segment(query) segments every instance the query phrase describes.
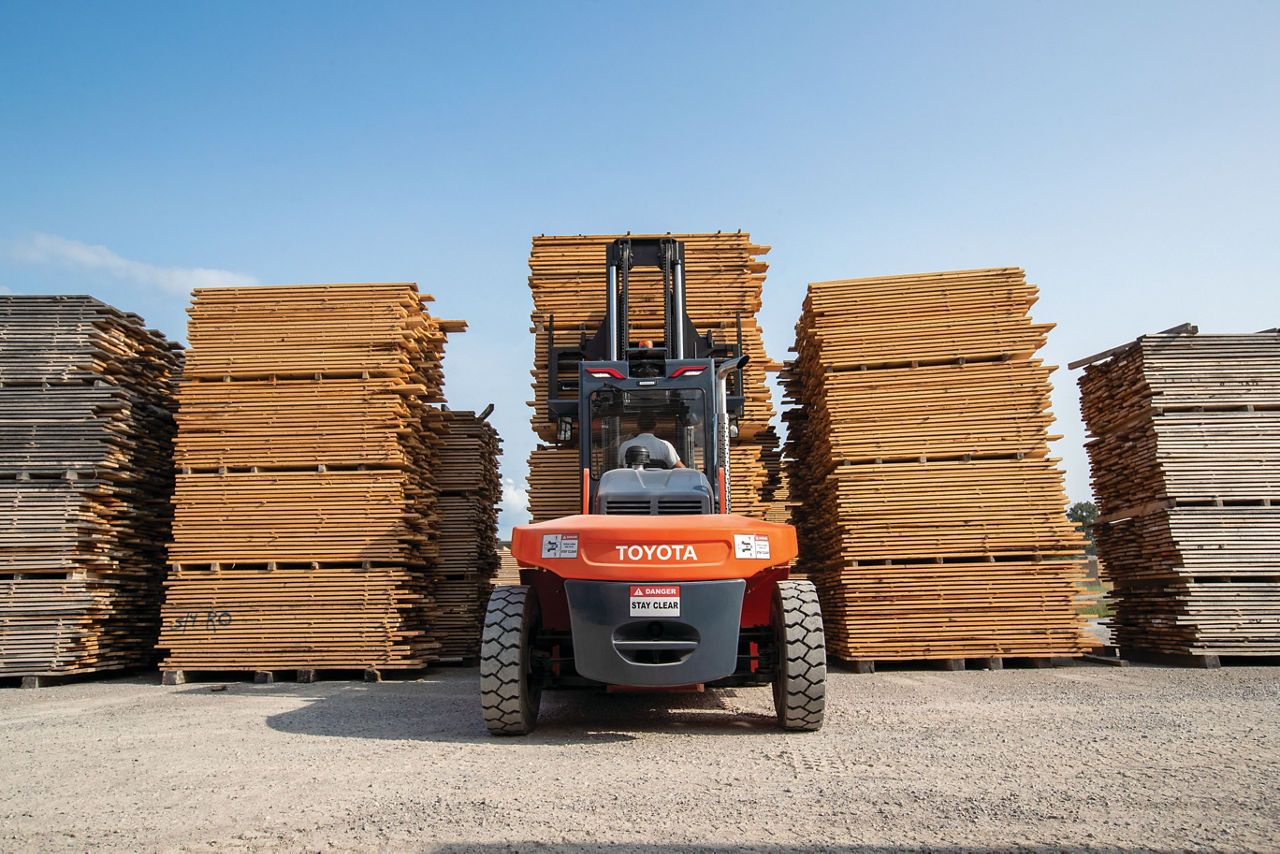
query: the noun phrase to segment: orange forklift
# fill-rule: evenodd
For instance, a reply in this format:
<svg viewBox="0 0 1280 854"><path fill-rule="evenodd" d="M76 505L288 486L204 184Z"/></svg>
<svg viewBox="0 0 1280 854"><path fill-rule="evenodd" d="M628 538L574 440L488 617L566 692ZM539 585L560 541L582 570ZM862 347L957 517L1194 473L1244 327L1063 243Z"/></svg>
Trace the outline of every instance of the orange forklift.
<svg viewBox="0 0 1280 854"><path fill-rule="evenodd" d="M817 730L822 726L825 703L826 659L821 612L812 582L788 578L788 568L797 551L795 529L731 513L729 447L743 409L741 319L736 344L718 348L710 335L700 336L685 312L684 245L673 238L616 240L606 248L605 318L594 336L570 347L554 346L554 317L548 335L549 411L560 444L580 447L581 514L514 528L511 549L520 566L521 585L497 587L488 602L481 651L481 698L485 725L496 735L522 735L534 730L543 690L610 688L657 689L771 685L779 725L786 730ZM664 340L630 341L628 319L629 276L638 265L661 268L665 300Z"/></svg>

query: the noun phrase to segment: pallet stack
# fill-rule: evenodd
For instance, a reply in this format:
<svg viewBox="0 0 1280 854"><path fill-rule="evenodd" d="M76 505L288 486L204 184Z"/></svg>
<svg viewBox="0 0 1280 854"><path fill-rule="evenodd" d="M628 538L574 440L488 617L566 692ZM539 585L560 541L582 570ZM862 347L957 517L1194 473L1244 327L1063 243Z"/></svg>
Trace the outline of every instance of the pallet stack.
<svg viewBox="0 0 1280 854"><path fill-rule="evenodd" d="M1128 655L1150 654L1197 658L1201 664L1218 656L1280 656L1280 335L1274 331L1249 335L1198 335L1187 326L1150 336L1076 364L1088 364L1080 380L1083 416L1092 438L1087 444L1100 515L1094 527L1104 579L1113 583L1113 639Z"/></svg>
<svg viewBox="0 0 1280 854"><path fill-rule="evenodd" d="M88 296L0 296L0 676L42 677L110 670L150 663L157 634L173 489L174 379L181 366L180 346L145 326L140 316L123 313Z"/></svg>
<svg viewBox="0 0 1280 854"><path fill-rule="evenodd" d="M665 235L685 242L686 311L700 334L710 333L718 345L734 343L737 336L737 318L741 317L743 349L750 357L744 372L744 413L730 451L732 508L737 513L761 517L770 509L781 476L777 460L778 439L769 426L774 413L767 374L780 368L765 353L758 317L767 263L760 259L770 248L752 243L748 234L736 233ZM532 426L544 443L529 456L530 512L535 522L580 512L580 478L577 447L553 447L555 426L547 417L549 330L556 346L569 346L593 335L604 318L606 246L623 235L534 237L529 262L534 309L531 316L535 338L534 392ZM631 273L629 320L632 340L663 337L664 307L661 272L656 269L636 267Z"/></svg>
<svg viewBox="0 0 1280 854"><path fill-rule="evenodd" d="M1028 312L1037 295L1018 268L811 283L797 330L796 358L782 375L789 402L788 483L801 549L797 566L819 586L830 653L849 661L1075 656L1088 650L1077 608L1077 584L1082 578L1083 541L1063 514L1066 504L1058 462L1048 457L1050 368L1034 357L1052 326L1034 324Z"/></svg>
<svg viewBox="0 0 1280 854"><path fill-rule="evenodd" d="M440 550L434 595L436 609L431 628L440 645L440 658L469 660L478 658L486 603L500 562L497 547L497 505L501 498L501 482L498 466L501 444L496 430L482 417L468 411L447 412L447 432L442 436L436 473L439 492Z"/></svg>
<svg viewBox="0 0 1280 854"><path fill-rule="evenodd" d="M189 313L190 352L179 394L176 507L161 640L167 675L180 682L182 671L389 668L419 668L437 655L440 644L430 633L433 584L439 558L437 458L448 415L432 403L443 401L441 359L447 333L465 329L465 323L432 318L413 283L197 289Z"/></svg>

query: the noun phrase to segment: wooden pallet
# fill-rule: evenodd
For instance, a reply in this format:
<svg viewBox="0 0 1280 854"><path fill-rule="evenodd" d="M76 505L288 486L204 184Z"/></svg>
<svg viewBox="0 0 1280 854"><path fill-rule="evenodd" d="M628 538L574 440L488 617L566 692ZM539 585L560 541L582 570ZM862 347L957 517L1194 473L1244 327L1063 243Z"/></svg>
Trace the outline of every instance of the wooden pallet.
<svg viewBox="0 0 1280 854"><path fill-rule="evenodd" d="M879 670L896 671L912 669L924 669L955 672L968 670L999 671L1006 669L1040 669L1071 665L1072 658L1065 657L1023 656L990 655L986 656L950 658L943 657L874 659L870 658L846 659L832 655L829 659L830 665L858 674L873 674ZM1102 657L1089 654L1080 657L1086 660L1100 659ZM1115 666L1127 666L1127 662L1116 659ZM1113 663L1100 661L1094 663Z"/></svg>
<svg viewBox="0 0 1280 854"><path fill-rule="evenodd" d="M796 569L816 581L822 601L829 649L836 657L862 661L1039 658L1080 655L1089 649L1078 608L1078 582L1083 579L1081 539L1064 515L1065 497L1058 461L1048 457L1050 368L1034 357L1051 326L1032 323L1029 311L1037 293L1017 268L812 283L797 330L796 357L781 374L788 399L788 490L801 547Z"/></svg>
<svg viewBox="0 0 1280 854"><path fill-rule="evenodd" d="M345 667L275 667L224 669L165 669L161 671L161 683L167 686L177 686L192 683L222 683L211 685L210 691L222 691L227 689L227 683L238 683L271 684L281 681L293 681L299 683L312 683L324 681L351 681L380 682L387 680L407 681L421 678L426 670L419 666L388 665L380 667L357 668Z"/></svg>

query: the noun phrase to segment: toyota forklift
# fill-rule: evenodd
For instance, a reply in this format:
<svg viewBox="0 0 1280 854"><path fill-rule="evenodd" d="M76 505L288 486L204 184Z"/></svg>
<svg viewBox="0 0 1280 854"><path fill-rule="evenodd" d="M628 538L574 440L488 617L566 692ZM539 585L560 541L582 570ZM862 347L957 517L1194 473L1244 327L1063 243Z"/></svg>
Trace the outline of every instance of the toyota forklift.
<svg viewBox="0 0 1280 854"><path fill-rule="evenodd" d="M787 578L797 548L795 528L731 513L729 444L743 410L741 317L735 343L717 346L710 333L700 336L685 311L684 244L672 238L622 238L606 246L605 317L592 338L581 332L573 346L555 346L554 317L547 323L548 417L555 422L558 444L579 447L581 514L514 528L511 550L520 566L520 585L495 587L487 607L481 649L481 702L486 727L495 735L522 735L534 729L544 689L651 690L771 685L779 725L786 730L817 730L822 726L825 704L826 658L821 612L812 582ZM635 267L660 267L665 308L662 340L630 340L629 277Z"/></svg>

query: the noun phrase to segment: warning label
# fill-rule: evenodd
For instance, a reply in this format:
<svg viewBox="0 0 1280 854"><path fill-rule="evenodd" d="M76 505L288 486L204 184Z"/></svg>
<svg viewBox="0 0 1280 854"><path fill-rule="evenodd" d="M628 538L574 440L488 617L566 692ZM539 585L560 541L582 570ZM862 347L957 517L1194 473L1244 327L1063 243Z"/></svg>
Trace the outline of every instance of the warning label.
<svg viewBox="0 0 1280 854"><path fill-rule="evenodd" d="M544 534L542 540L542 558L576 558L578 554L578 534Z"/></svg>
<svg viewBox="0 0 1280 854"><path fill-rule="evenodd" d="M632 585L630 589L630 617L680 617L680 587L676 585L653 586Z"/></svg>
<svg viewBox="0 0 1280 854"><path fill-rule="evenodd" d="M771 553L768 535L734 534L735 557L742 559L771 559Z"/></svg>

